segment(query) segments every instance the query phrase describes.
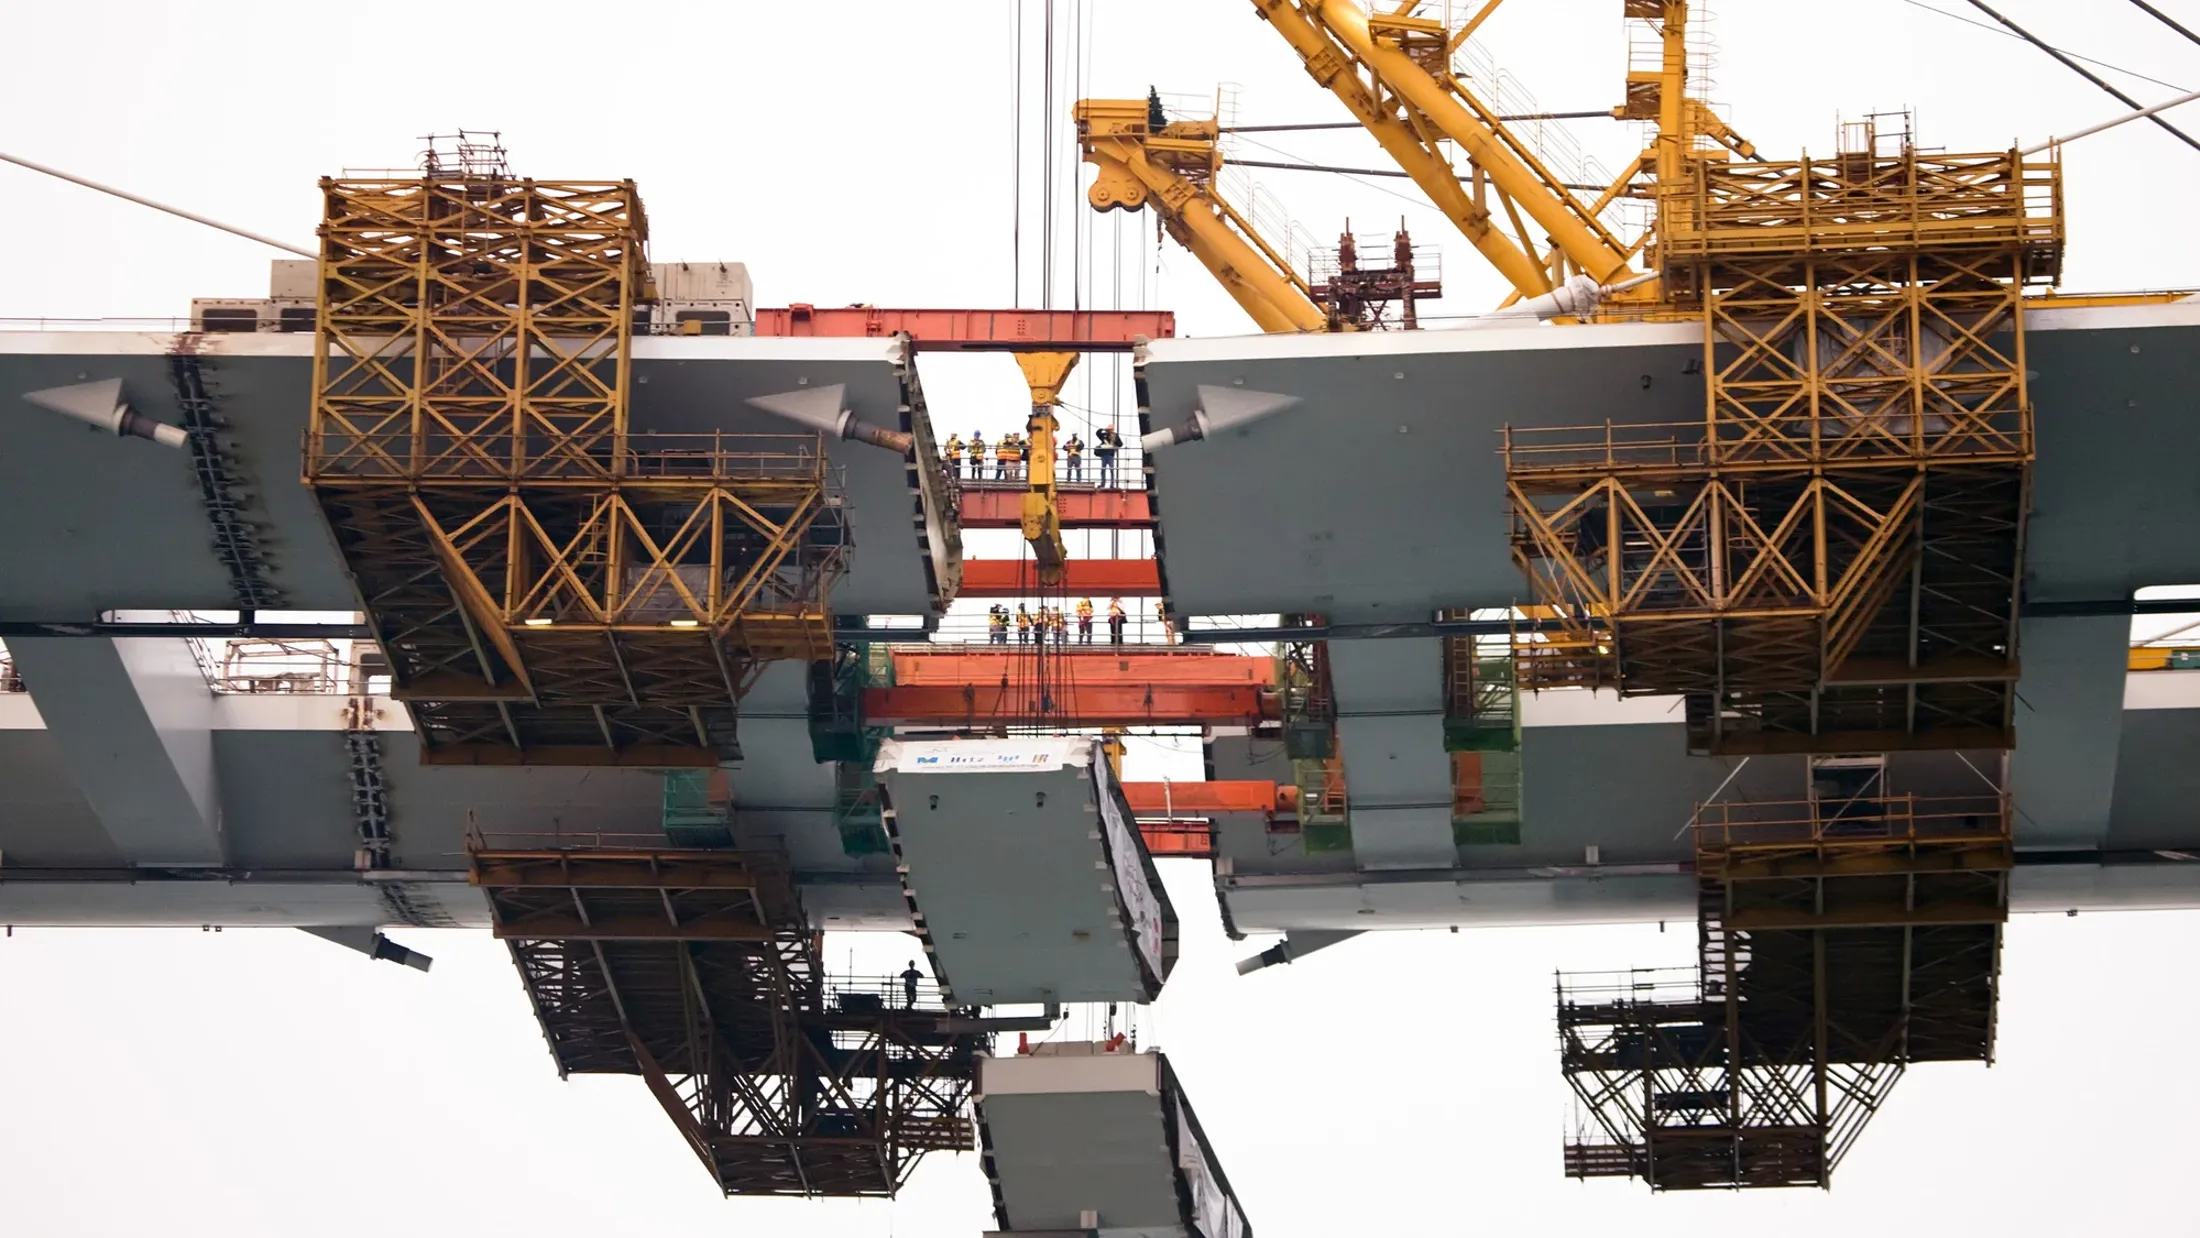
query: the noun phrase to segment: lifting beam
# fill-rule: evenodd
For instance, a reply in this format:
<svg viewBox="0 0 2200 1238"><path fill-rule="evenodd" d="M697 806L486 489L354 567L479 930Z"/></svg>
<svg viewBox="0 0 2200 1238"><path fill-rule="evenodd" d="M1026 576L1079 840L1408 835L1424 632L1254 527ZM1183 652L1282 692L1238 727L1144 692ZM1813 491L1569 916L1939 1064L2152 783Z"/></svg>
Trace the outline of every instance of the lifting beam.
<svg viewBox="0 0 2200 1238"><path fill-rule="evenodd" d="M1063 584L1066 553L1062 538L1055 474L1055 442L1059 424L1054 412L1062 385L1079 358L1076 352L1018 352L1015 358L1030 390L1032 406L1027 426L1028 489L1023 497L1020 528L1032 551L1041 586L1056 588Z"/></svg>

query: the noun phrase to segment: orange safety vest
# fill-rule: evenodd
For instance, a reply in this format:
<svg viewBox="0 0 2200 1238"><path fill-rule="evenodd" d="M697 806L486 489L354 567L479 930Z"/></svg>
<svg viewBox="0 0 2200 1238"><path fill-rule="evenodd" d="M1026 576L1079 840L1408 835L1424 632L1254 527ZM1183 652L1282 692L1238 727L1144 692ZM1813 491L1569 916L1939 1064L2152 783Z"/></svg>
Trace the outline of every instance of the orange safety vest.
<svg viewBox="0 0 2200 1238"><path fill-rule="evenodd" d="M1080 602L1075 610L1080 619L1089 619L1094 613L1093 606L1089 599Z"/></svg>
<svg viewBox="0 0 2200 1238"><path fill-rule="evenodd" d="M1003 440L996 448L995 452L997 459L1014 461L1021 458L1022 446L1020 442Z"/></svg>

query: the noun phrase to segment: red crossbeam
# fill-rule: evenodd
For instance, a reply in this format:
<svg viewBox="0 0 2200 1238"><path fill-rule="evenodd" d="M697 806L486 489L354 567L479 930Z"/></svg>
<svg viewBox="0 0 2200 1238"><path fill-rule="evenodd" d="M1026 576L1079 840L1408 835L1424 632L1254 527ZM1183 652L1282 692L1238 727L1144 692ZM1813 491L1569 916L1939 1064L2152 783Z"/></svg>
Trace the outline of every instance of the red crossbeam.
<svg viewBox="0 0 2200 1238"><path fill-rule="evenodd" d="M1154 522L1147 492L1140 490L1086 490L1064 489L1057 494L1057 505L1064 528L1101 528L1134 529L1152 528ZM1024 488L979 488L966 482L960 493L960 522L963 528L1020 528Z"/></svg>
<svg viewBox="0 0 2200 1238"><path fill-rule="evenodd" d="M1093 353L1130 351L1139 340L1174 336L1173 311L1101 310L1059 310L899 309L862 306L835 308L796 303L784 308L758 308L753 334L771 337L880 337L906 333L918 349L941 351L1056 351Z"/></svg>
<svg viewBox="0 0 2200 1238"><path fill-rule="evenodd" d="M1073 559L1066 562L1064 583L1055 590L1072 596L1107 597L1154 596L1160 593L1158 565L1151 559ZM960 597L973 598L1011 598L1036 596L1040 590L1035 563L1024 560L994 559L965 559Z"/></svg>
<svg viewBox="0 0 2200 1238"><path fill-rule="evenodd" d="M1267 686L1274 682L1275 664L1272 658L1218 653L1202 649L1117 650L1104 645L1069 645L1046 650L1049 657L1062 658L1060 680L1071 694L1100 685L1143 687L1164 684L1176 687L1210 687ZM1025 646L978 646L893 649L893 682L898 686L940 686L994 688L1030 675L1034 654Z"/></svg>
<svg viewBox="0 0 2200 1238"><path fill-rule="evenodd" d="M1276 717L1274 695L1256 686L1076 685L1058 691L1053 711L1040 713L1028 687L996 685L922 685L867 689L864 695L864 721L875 726L931 726L965 728L1035 724L1064 727L1160 725L1250 725Z"/></svg>

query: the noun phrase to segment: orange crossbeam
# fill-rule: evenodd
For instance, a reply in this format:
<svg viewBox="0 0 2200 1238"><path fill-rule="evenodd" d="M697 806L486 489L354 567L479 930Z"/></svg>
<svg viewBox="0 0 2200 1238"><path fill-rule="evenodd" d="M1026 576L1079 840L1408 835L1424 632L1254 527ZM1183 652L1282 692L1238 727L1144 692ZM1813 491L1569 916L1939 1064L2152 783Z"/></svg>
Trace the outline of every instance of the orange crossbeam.
<svg viewBox="0 0 2200 1238"><path fill-rule="evenodd" d="M1028 686L1003 687L996 683L990 686L937 684L867 689L864 694L864 720L874 726L936 726L961 728L1037 724L1065 727L1156 725L1249 725L1276 717L1274 694L1255 686L1136 684L1065 685L1056 692L1056 708L1040 716Z"/></svg>
<svg viewBox="0 0 2200 1238"><path fill-rule="evenodd" d="M1121 787L1135 816L1158 816L1176 819L1180 813L1196 816L1230 813L1259 813L1273 815L1284 805L1286 789L1266 780L1174 782L1124 782Z"/></svg>
<svg viewBox="0 0 2200 1238"><path fill-rule="evenodd" d="M1140 490L1079 490L1064 486L1057 493L1057 504L1063 528L1149 529L1154 523L1147 492ZM1027 492L1022 486L981 489L966 482L960 493L960 521L962 528L1020 528L1023 495Z"/></svg>
<svg viewBox="0 0 2200 1238"><path fill-rule="evenodd" d="M880 337L907 333L917 348L930 350L1001 351L1129 352L1139 340L1174 336L1174 312L1125 310L1066 311L1058 310L893 309L864 306L833 308L798 303L784 308L758 308L753 334L771 337Z"/></svg>
<svg viewBox="0 0 2200 1238"><path fill-rule="evenodd" d="M1159 595L1160 590L1158 564L1151 559L1068 559L1064 583L1059 589L1071 596L1114 597ZM1004 559L965 559L960 596L971 598L1009 598L1035 596L1040 590L1035 562Z"/></svg>
<svg viewBox="0 0 2200 1238"><path fill-rule="evenodd" d="M1096 686L1236 687L1273 685L1275 674L1274 659L1187 649L1164 651L1121 651L1107 645L1071 645L1048 649L1048 656L1062 659L1060 677L1070 696ZM940 686L995 688L1030 676L1034 657L1027 647L1005 646L943 647L892 651L893 683L899 686Z"/></svg>
<svg viewBox="0 0 2200 1238"><path fill-rule="evenodd" d="M1149 852L1158 858L1179 858L1212 859L1214 854L1212 828L1207 822L1195 820L1139 821L1137 825Z"/></svg>

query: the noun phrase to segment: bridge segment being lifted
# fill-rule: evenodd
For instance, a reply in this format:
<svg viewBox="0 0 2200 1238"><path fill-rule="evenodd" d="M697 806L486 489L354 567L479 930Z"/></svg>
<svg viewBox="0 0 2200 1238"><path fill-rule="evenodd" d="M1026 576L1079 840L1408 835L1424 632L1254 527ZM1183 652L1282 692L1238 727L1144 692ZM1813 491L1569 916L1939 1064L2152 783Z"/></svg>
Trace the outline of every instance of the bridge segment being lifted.
<svg viewBox="0 0 2200 1238"><path fill-rule="evenodd" d="M884 820L915 925L948 1000L980 1005L1154 1001L1176 959L1176 918L1103 746L1095 739L1033 737L1003 740L885 741L877 762Z"/></svg>
<svg viewBox="0 0 2200 1238"><path fill-rule="evenodd" d="M979 1065L978 1108L985 1169L993 1191L997 1235L1094 1235L1148 1238L1251 1238L1252 1231L1165 1054L1136 1051L1114 1042L1054 1042L1033 1046L1028 1054L985 1058Z"/></svg>

